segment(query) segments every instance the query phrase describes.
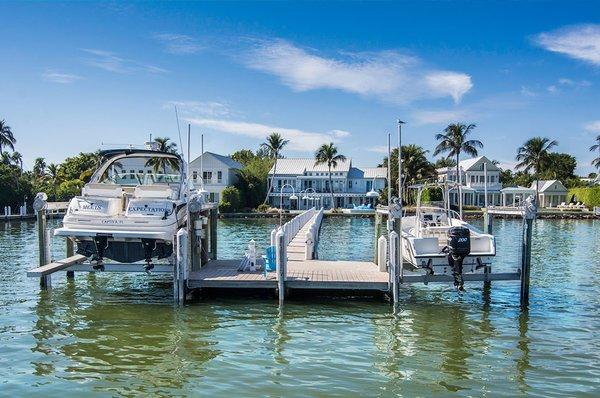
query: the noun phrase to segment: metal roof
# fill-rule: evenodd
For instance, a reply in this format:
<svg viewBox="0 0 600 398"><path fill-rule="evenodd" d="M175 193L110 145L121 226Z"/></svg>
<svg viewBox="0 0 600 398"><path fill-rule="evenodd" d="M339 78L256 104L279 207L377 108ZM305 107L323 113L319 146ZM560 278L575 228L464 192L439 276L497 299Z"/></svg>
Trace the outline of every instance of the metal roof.
<svg viewBox="0 0 600 398"><path fill-rule="evenodd" d="M552 188L555 183L557 184L555 190L554 188L553 192L567 192L567 190L561 182L557 180L541 180L538 182L539 192L543 192L548 191ZM536 188L536 182L534 181L531 186L531 189L535 190Z"/></svg>
<svg viewBox="0 0 600 398"><path fill-rule="evenodd" d="M364 173L364 178L370 179L375 178L383 178L383 179L387 178L387 168L381 167L377 167L373 168L362 168L362 169Z"/></svg>
<svg viewBox="0 0 600 398"><path fill-rule="evenodd" d="M315 165L315 158L284 158L277 160L276 169L276 174L287 175L302 175L306 172L328 172L327 164L323 164ZM351 165L351 159L347 158L346 161L338 162L336 168L332 168L332 172L349 172ZM268 173L273 175L275 164Z"/></svg>

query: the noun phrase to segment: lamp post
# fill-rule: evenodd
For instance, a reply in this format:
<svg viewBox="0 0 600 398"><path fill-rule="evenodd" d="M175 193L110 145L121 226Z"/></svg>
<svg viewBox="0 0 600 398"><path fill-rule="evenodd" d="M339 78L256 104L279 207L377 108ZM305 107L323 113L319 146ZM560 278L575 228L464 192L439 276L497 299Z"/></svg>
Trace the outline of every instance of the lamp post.
<svg viewBox="0 0 600 398"><path fill-rule="evenodd" d="M287 183L280 188L280 227L282 224L283 204L283 189L287 186L288 186L293 189L292 190L292 196L291 194L289 198L290 200L290 208L291 206L291 201L293 200L297 200L298 198L295 194L295 190L293 186L291 184Z"/></svg>
<svg viewBox="0 0 600 398"><path fill-rule="evenodd" d="M374 204L374 200L380 196L378 192L374 190L374 187L376 178L374 177L372 181L372 186L370 191L366 193L366 197L372 199L373 201L373 207L375 207Z"/></svg>
<svg viewBox="0 0 600 398"><path fill-rule="evenodd" d="M309 187L299 192L299 195L301 195L301 199L311 201L318 200L318 198L316 197L316 190L311 187ZM311 193L315 194L315 196L313 197L312 197L307 194ZM305 193L304 194L304 195L301 194Z"/></svg>

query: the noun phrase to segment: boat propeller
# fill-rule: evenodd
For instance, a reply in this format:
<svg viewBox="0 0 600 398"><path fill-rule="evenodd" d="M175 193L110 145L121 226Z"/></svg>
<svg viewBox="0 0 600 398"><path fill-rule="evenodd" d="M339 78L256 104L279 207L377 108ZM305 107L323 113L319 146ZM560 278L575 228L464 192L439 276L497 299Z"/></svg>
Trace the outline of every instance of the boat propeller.
<svg viewBox="0 0 600 398"><path fill-rule="evenodd" d="M144 251L144 255L146 263L144 267L145 270L148 274L154 268L154 264L152 262L152 254L156 247L156 240L154 239L147 239L143 238L142 243Z"/></svg>
<svg viewBox="0 0 600 398"><path fill-rule="evenodd" d="M93 240L96 250L96 254L93 260L96 263L91 267L95 270L103 271L105 270L103 258L104 256L104 252L108 247L108 240L106 236L95 236Z"/></svg>

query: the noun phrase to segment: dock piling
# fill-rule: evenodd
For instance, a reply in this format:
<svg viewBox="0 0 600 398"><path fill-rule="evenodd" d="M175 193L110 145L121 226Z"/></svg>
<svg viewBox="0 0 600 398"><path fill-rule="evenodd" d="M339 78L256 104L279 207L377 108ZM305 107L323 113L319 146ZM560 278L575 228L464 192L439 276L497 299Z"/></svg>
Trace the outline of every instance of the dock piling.
<svg viewBox="0 0 600 398"><path fill-rule="evenodd" d="M493 215L488 212L486 207L484 214L484 232L487 234L493 235ZM484 289L489 289L491 286L491 282L489 276L491 272L491 266L487 264L484 268Z"/></svg>
<svg viewBox="0 0 600 398"><path fill-rule="evenodd" d="M529 299L530 276L531 260L532 233L533 231L533 222L537 214L537 206L536 199L531 195L525 202L523 217L525 221L522 246L521 273L520 305L522 310L528 309Z"/></svg>
<svg viewBox="0 0 600 398"><path fill-rule="evenodd" d="M285 281L287 256L286 251L286 239L284 231L281 229L279 229L276 235L276 259L277 279L277 283L279 303L280 307L283 306L285 293Z"/></svg>
<svg viewBox="0 0 600 398"><path fill-rule="evenodd" d="M377 251L376 262L378 265L380 272L387 272L387 240L384 236L380 236L377 240Z"/></svg>
<svg viewBox="0 0 600 398"><path fill-rule="evenodd" d="M49 263L50 260L49 255L49 244L47 232L47 225L46 212L44 208L42 208L37 211L38 237L39 259L39 266L41 267ZM40 287L43 289L47 289L51 288L51 274L40 276Z"/></svg>
<svg viewBox="0 0 600 398"><path fill-rule="evenodd" d="M390 285L393 302L396 305L399 301L398 266L399 261L398 256L398 252L397 248L399 243L397 231L392 231L389 235L389 244L390 248L389 253L389 259Z"/></svg>
<svg viewBox="0 0 600 398"><path fill-rule="evenodd" d="M66 238L66 257L72 257L74 254L74 245L73 241L69 238ZM67 271L65 276L69 279L73 279L74 277L74 271Z"/></svg>
<svg viewBox="0 0 600 398"><path fill-rule="evenodd" d="M188 250L189 249L188 242L188 233L185 228L180 228L177 233L176 238L176 248L177 252L176 261L174 265L173 279L174 299L175 304L183 305L185 300L185 270L190 262Z"/></svg>

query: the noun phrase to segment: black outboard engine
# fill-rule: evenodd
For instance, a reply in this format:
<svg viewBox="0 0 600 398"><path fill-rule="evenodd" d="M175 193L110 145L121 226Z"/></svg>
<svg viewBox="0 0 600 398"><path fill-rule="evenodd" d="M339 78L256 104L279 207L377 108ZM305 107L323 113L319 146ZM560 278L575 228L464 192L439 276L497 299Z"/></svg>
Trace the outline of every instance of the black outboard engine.
<svg viewBox="0 0 600 398"><path fill-rule="evenodd" d="M454 283L455 287L460 291L464 291L464 282L462 276L463 264L464 258L470 254L470 229L463 227L457 226L455 227L451 227L448 231L448 241L447 245L448 251L448 262L453 271Z"/></svg>

